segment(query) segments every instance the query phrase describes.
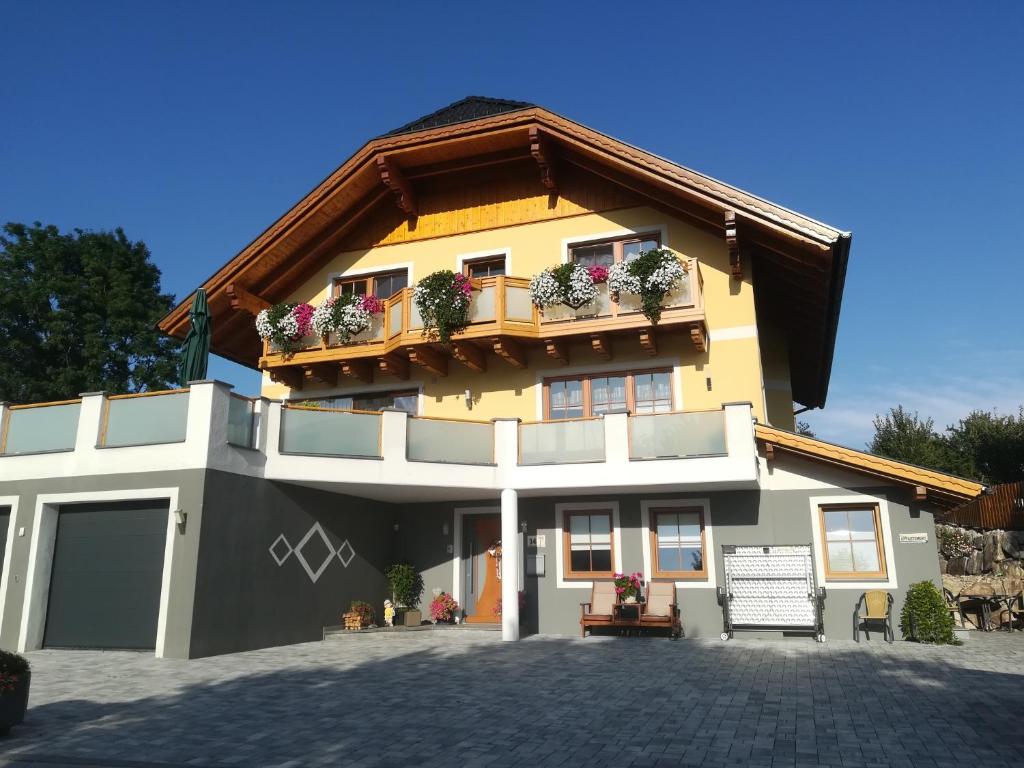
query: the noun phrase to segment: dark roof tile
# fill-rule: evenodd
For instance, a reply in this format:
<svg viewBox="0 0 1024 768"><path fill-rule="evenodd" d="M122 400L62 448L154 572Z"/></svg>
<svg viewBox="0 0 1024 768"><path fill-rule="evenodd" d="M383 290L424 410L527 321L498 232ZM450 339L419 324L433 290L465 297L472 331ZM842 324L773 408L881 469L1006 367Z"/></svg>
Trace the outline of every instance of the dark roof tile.
<svg viewBox="0 0 1024 768"><path fill-rule="evenodd" d="M469 96L384 134L382 136L392 136L435 128L473 120L494 115L530 108L536 105L525 102L476 96Z"/></svg>

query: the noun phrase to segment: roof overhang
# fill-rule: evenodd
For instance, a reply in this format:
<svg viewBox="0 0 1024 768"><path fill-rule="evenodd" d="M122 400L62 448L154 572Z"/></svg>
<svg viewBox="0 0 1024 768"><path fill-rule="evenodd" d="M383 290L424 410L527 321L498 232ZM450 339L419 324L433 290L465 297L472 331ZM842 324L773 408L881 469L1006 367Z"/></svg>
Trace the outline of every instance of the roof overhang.
<svg viewBox="0 0 1024 768"><path fill-rule="evenodd" d="M941 509L949 509L977 497L985 491L985 486L977 482L864 452L836 445L810 437L763 425L757 424L755 428L755 437L763 453L771 455L777 450L820 463L830 464L844 469L906 487L912 490L920 501L926 501Z"/></svg>
<svg viewBox="0 0 1024 768"><path fill-rule="evenodd" d="M261 349L249 314L263 304L285 300L312 272L338 253L346 235L375 207L391 197L406 212L414 216L417 179L532 159L542 166L537 185L544 183L546 165L568 163L634 191L653 205L729 240L731 249L746 254L755 269L759 304L775 323L785 326L793 316L788 331L795 400L813 408L823 405L827 393L851 235L612 138L539 107L531 107L432 129L379 137L370 141L201 285L209 298L213 329L212 352L255 368ZM188 330L189 295L159 323L162 331L182 338ZM784 293L777 301L760 301L765 290Z"/></svg>

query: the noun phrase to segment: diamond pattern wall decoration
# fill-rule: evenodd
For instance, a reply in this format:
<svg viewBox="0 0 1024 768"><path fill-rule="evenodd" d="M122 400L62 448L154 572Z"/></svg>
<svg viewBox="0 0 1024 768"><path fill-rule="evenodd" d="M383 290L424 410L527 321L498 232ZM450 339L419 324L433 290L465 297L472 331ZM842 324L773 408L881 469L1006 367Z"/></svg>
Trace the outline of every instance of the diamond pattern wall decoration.
<svg viewBox="0 0 1024 768"><path fill-rule="evenodd" d="M280 534L268 550L279 567L285 562L292 553L293 549L283 534ZM286 549L283 555L278 555L276 550L283 544Z"/></svg>
<svg viewBox="0 0 1024 768"><path fill-rule="evenodd" d="M336 556L343 567L347 568L357 554L350 542L346 539L336 548L318 521L306 533L294 548L282 532L270 547L269 551L277 566L281 567L293 553L312 583L316 583ZM313 547L321 543L326 550L322 561L314 568L309 559L320 560L311 552L304 552L308 545Z"/></svg>

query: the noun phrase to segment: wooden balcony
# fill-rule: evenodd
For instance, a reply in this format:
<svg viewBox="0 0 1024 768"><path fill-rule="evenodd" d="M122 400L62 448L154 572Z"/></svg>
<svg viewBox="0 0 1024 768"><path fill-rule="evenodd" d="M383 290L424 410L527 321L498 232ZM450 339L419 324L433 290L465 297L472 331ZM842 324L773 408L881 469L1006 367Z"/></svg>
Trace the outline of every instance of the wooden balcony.
<svg viewBox="0 0 1024 768"><path fill-rule="evenodd" d="M295 389L315 380L334 387L347 376L369 384L378 372L407 380L411 366L420 366L434 375L447 376L451 360L481 374L486 371L492 353L513 367L527 368L530 348L541 348L550 358L569 364L571 343L584 342L605 359L612 359L615 348L641 348L653 356L657 353L657 337L673 333L684 333L700 352L706 348L706 326L699 263L691 258L686 279L676 291L666 297L660 322L655 326L642 314L637 297L623 295L617 303L609 296L607 285L601 285L595 302L577 310L559 306L540 312L529 299L529 278L501 276L475 280L468 327L446 347L425 337L411 287L404 289L384 301L385 311L375 317L372 327L343 345L333 336L325 339L305 338L293 354L286 354L265 343L259 366L270 373L272 379Z"/></svg>

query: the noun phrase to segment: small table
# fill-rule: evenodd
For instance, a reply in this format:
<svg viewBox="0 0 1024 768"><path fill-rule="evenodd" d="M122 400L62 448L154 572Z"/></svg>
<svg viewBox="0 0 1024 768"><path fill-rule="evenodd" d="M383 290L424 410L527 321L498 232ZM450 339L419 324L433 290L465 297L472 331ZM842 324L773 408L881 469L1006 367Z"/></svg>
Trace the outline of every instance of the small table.
<svg viewBox="0 0 1024 768"><path fill-rule="evenodd" d="M993 631L991 616L993 605L998 609L1004 606L1006 611L1010 613L1012 604L1017 595L995 594L971 594L961 593L958 600L970 600L979 603L981 610L981 618L978 630L988 632ZM1012 633L1013 629L1012 620L1012 614L1006 630Z"/></svg>
<svg viewBox="0 0 1024 768"><path fill-rule="evenodd" d="M638 631L641 626L641 618L645 604L641 602L634 603L615 603L613 606L613 626L617 627L624 632L633 629Z"/></svg>

